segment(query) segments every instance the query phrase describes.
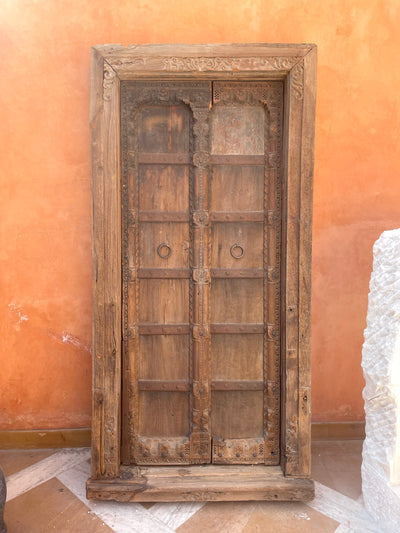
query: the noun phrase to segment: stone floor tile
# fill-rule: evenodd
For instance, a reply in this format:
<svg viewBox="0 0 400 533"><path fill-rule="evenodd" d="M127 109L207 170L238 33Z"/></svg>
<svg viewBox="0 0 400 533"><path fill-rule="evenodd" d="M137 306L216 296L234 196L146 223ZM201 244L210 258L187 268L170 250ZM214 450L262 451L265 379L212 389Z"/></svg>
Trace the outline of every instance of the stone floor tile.
<svg viewBox="0 0 400 533"><path fill-rule="evenodd" d="M318 441L312 443L312 465L311 478L353 499L358 499L362 492L361 481L362 441Z"/></svg>
<svg viewBox="0 0 400 533"><path fill-rule="evenodd" d="M59 450L53 449L46 449L34 450L28 449L30 450L0 450L0 464L5 476L7 477L19 471L56 453Z"/></svg>
<svg viewBox="0 0 400 533"><path fill-rule="evenodd" d="M306 504L297 502L261 502L256 504L256 508L249 518L248 522L242 530L243 533L332 533L339 527L339 523L310 508Z"/></svg>
<svg viewBox="0 0 400 533"><path fill-rule="evenodd" d="M112 533L111 529L106 525L65 487L61 482L54 478L28 492L8 502L5 508L5 519L9 533L43 533L54 532L61 533L68 532L75 533L79 532L86 533Z"/></svg>
<svg viewBox="0 0 400 533"><path fill-rule="evenodd" d="M250 502L209 502L196 513L186 522L176 530L179 533L240 533L245 526L255 508L256 503Z"/></svg>

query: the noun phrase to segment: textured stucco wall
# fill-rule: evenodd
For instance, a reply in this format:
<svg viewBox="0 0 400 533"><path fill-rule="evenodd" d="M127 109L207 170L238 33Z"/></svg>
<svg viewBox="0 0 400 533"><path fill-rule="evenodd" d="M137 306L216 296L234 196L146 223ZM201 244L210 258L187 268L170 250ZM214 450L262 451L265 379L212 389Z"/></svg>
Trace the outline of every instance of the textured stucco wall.
<svg viewBox="0 0 400 533"><path fill-rule="evenodd" d="M361 353L373 243L383 230L400 226L400 146L399 139L400 71L397 65L400 54L400 5L398 0L313 1L289 0L152 1L140 0L3 0L0 4L0 98L2 110L0 125L1 228L0 233L0 344L2 367L0 374L0 429L82 427L90 424L90 383L91 301L89 125L88 120L90 46L103 43L194 42L316 42L319 56L316 133L313 281L313 420L359 420L363 419Z"/></svg>

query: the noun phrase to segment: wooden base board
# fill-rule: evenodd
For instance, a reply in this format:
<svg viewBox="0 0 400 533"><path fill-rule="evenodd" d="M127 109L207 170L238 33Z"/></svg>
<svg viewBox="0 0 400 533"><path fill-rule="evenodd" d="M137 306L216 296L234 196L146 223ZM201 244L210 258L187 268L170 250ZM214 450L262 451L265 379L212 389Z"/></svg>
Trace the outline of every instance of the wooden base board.
<svg viewBox="0 0 400 533"><path fill-rule="evenodd" d="M120 475L117 479L101 480L87 480L87 498L98 500L113 500L123 502L133 501L140 502L208 501L251 501L255 500L284 501L311 501L314 496L314 485L313 480L285 477L280 467L256 465L203 465L199 466L180 466L148 467L122 466Z"/></svg>
<svg viewBox="0 0 400 533"><path fill-rule="evenodd" d="M91 440L91 430L88 428L81 429L27 430L18 430L0 431L0 449L29 449L52 448L77 447L89 447Z"/></svg>
<svg viewBox="0 0 400 533"><path fill-rule="evenodd" d="M311 433L312 437L312 440L361 440L365 438L365 421L356 421L354 422L330 422L312 423Z"/></svg>

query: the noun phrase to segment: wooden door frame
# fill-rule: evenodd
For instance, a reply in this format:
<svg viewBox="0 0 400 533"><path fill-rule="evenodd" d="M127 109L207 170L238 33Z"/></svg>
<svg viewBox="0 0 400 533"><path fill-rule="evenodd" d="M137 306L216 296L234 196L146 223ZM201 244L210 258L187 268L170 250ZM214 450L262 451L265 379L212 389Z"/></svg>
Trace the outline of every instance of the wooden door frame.
<svg viewBox="0 0 400 533"><path fill-rule="evenodd" d="M91 128L92 179L93 321L93 383L91 480L116 478L120 471L121 410L121 219L120 116L120 80L190 80L209 79L238 80L281 80L285 81L282 206L282 363L281 466L285 477L308 478L310 474L310 329L312 206L313 161L316 82L316 46L311 44L247 44L169 45L105 45L92 47L90 120Z"/></svg>

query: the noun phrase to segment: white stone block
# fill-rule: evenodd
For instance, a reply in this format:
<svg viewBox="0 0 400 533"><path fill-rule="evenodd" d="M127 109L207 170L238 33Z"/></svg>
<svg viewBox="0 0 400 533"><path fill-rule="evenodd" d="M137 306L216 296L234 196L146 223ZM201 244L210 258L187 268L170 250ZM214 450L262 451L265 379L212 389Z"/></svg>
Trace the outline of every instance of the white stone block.
<svg viewBox="0 0 400 533"><path fill-rule="evenodd" d="M368 511L383 530L392 533L400 533L400 229L384 232L374 245L374 255L373 272L371 276L367 320L362 356L362 364L366 385L363 393L366 417L366 437L363 449L362 478L363 497Z"/></svg>

